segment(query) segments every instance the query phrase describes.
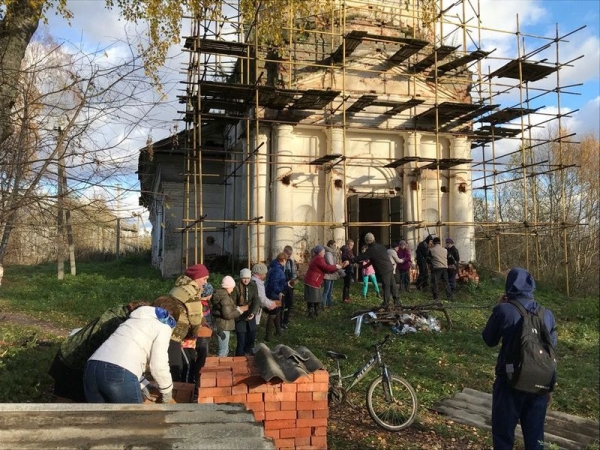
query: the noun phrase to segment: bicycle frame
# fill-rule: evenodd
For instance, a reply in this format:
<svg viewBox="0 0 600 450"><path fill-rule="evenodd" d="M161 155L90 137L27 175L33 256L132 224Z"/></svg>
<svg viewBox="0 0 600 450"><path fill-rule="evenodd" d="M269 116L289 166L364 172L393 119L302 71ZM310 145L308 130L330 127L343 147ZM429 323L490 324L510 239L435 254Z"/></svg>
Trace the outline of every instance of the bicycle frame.
<svg viewBox="0 0 600 450"><path fill-rule="evenodd" d="M337 385L339 387L343 387L343 380L353 379L352 383L345 390L349 391L361 381L376 365L381 367L381 374L386 382L390 376L388 368L386 364L382 360L380 348L388 339L389 335L380 343L375 345L375 352L369 361L363 366L350 375L342 376L340 366L340 359L336 360L337 366L337 376L338 380Z"/></svg>

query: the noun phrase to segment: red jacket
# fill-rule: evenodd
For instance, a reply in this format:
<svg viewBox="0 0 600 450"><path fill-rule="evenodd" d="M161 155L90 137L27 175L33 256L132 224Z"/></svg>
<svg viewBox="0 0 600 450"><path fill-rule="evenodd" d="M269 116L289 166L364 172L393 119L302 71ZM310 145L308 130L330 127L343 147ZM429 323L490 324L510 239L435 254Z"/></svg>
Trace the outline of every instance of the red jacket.
<svg viewBox="0 0 600 450"><path fill-rule="evenodd" d="M310 263L307 271L304 277L304 284L311 286L311 287L320 288L323 282L324 277L325 273L333 273L338 270L336 265L326 263L324 257L317 255L312 259Z"/></svg>

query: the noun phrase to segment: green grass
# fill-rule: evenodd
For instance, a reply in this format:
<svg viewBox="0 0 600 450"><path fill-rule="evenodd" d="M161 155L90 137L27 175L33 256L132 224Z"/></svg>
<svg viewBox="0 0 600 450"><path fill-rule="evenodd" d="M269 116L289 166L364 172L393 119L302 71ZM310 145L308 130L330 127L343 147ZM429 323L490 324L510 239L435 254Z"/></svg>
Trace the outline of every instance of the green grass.
<svg viewBox="0 0 600 450"><path fill-rule="evenodd" d="M402 436L414 436L414 448L419 448L419 437L432 436L443 441L456 442L458 448L479 448L490 443L488 433L452 423L428 411L434 403L467 387L490 392L494 377L494 364L498 349L487 348L481 339L481 331L491 310L503 288L503 279L483 278L479 286L464 286L456 296L455 308L449 312L454 326L448 330L442 312L433 312L444 328L441 333L420 332L398 337L384 349L384 357L394 373L407 378L417 390L421 407L419 420ZM7 267L3 284L0 288L0 318L3 311L17 311L67 329L82 325L109 307L135 300L151 300L169 291L173 280L163 280L145 260L126 258L116 262L78 264L79 275L57 282L54 265L27 267ZM553 400L553 409L598 420L599 416L598 390L599 384L599 310L597 298L567 298L540 285L535 295L539 302L554 311L559 328L559 381ZM326 350L346 353L349 359L343 362L343 372L349 373L363 364L371 354L370 346L390 332L388 327L363 325L360 337L354 335L353 312L379 304L380 300L372 296L363 301L359 292L361 284L352 285L353 304L341 304L341 282L337 282L334 293L335 307L320 314L316 320L305 317L301 285L296 288L296 300L292 325L278 341L293 347L306 346L327 365ZM40 402L50 400L51 380L46 373L61 339L29 325L17 326L0 321L0 402ZM329 436L331 449L354 448L412 448L407 443L373 428L363 403L368 380L357 387L351 397L359 408L361 420L368 433L355 435L344 429L332 429ZM431 303L430 295L414 292L402 299L404 304ZM258 341L264 340L264 319L259 330ZM211 276L211 280L216 286L221 275ZM230 345L236 346L234 336Z"/></svg>

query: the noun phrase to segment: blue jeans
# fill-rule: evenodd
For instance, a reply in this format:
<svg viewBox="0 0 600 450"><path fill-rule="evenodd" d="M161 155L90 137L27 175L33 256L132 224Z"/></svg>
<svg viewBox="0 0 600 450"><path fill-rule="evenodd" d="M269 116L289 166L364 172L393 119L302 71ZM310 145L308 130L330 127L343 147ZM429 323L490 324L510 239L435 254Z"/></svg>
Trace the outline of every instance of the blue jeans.
<svg viewBox="0 0 600 450"><path fill-rule="evenodd" d="M224 357L228 356L229 349L230 331L223 331L224 339L221 339L217 333L217 339L218 347L217 356L220 357Z"/></svg>
<svg viewBox="0 0 600 450"><path fill-rule="evenodd" d="M493 387L492 414L492 427L493 445L495 450L513 449L516 425L520 422L524 440L525 450L543 450L541 442L544 438L544 423L548 401L546 396L525 393L515 390L509 386L506 377L498 374Z"/></svg>
<svg viewBox="0 0 600 450"><path fill-rule="evenodd" d="M322 305L325 307L329 307L333 306L332 294L333 292L334 280L330 280L326 279L323 282L323 286L324 288L322 296Z"/></svg>
<svg viewBox="0 0 600 450"><path fill-rule="evenodd" d="M87 402L92 403L143 403L140 383L138 377L129 371L117 365L106 362L94 360L89 360L86 365L84 375L84 389Z"/></svg>

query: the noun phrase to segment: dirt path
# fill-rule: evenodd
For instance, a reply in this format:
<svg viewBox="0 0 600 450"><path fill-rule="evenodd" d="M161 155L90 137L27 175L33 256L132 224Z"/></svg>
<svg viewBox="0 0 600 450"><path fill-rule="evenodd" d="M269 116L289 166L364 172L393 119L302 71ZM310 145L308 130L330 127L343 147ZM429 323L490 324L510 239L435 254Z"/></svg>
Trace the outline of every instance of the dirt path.
<svg viewBox="0 0 600 450"><path fill-rule="evenodd" d="M51 333L60 337L68 337L70 330L58 327L47 321L37 319L25 314L14 312L0 311L0 323L9 323L17 325L25 325L39 328L46 332Z"/></svg>

